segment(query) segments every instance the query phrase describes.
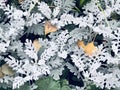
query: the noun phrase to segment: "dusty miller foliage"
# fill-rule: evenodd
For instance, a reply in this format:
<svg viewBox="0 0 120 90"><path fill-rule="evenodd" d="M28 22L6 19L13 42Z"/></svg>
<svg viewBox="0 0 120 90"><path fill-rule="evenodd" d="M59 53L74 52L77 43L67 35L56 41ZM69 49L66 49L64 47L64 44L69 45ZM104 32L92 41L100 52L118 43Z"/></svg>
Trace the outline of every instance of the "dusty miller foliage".
<svg viewBox="0 0 120 90"><path fill-rule="evenodd" d="M55 80L59 80L66 66L78 79L82 79L84 82L84 87L80 88L82 89L87 87L87 82L90 82L96 85L97 87L110 89L113 88L120 87L120 71L119 67L120 57L120 25L119 20L109 19L112 13L120 14L120 0L106 0L102 1L96 0L92 0L85 5L84 4L83 11L84 15L78 16L71 13L75 4L75 0L52 0L51 8L46 2L35 0L25 0L20 4L20 8L15 7L13 4L11 5L6 4L7 0L0 0L0 9L5 17L0 24L0 62L5 61L15 72L14 76L6 76L0 79L0 83L7 83L10 88L10 85L13 89L18 88L23 85L27 82L31 80L37 80L42 77L47 76L52 76ZM86 55L83 49L78 47L77 44L77 40L85 40L88 42L92 41L95 34L99 35L103 34L103 39L106 41L101 44L97 46L98 50L97 55L96 53L91 56ZM32 40L25 38L25 42L21 42L20 38L25 34L30 34L39 35L38 39L41 46L40 50L37 52L33 46ZM46 20L48 20L59 29L55 32L53 32L46 36L44 33L44 24ZM74 30L69 30L64 27L68 25L74 25ZM110 53L113 51L114 55ZM1 16L0 18L2 18L2 14Z"/></svg>

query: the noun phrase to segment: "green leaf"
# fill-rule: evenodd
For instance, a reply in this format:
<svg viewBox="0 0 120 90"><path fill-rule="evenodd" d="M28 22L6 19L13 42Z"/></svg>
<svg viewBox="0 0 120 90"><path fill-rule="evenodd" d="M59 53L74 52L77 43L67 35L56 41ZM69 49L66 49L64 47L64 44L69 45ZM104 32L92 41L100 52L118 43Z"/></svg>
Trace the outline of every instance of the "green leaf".
<svg viewBox="0 0 120 90"><path fill-rule="evenodd" d="M14 90L30 90L30 88L28 84L28 83L23 84L25 85L18 87L20 88L18 88Z"/></svg>
<svg viewBox="0 0 120 90"><path fill-rule="evenodd" d="M61 89L59 90L71 90L71 87L70 89L69 84L67 80L64 79L60 81L61 83Z"/></svg>
<svg viewBox="0 0 120 90"><path fill-rule="evenodd" d="M10 88L6 88L6 89L1 87L0 90L13 90Z"/></svg>
<svg viewBox="0 0 120 90"><path fill-rule="evenodd" d="M64 79L60 81L63 87L64 86L69 84L67 80Z"/></svg>
<svg viewBox="0 0 120 90"><path fill-rule="evenodd" d="M91 85L88 85L87 90L103 90L103 89L102 89L99 87L95 87L97 86L93 84L89 84ZM110 89L111 90L116 90L114 89ZM109 90L108 89L104 89L105 90Z"/></svg>
<svg viewBox="0 0 120 90"><path fill-rule="evenodd" d="M70 90L72 89L68 86L64 86L60 89L63 90Z"/></svg>
<svg viewBox="0 0 120 90"><path fill-rule="evenodd" d="M38 86L37 90L60 90L60 86L59 81L56 81L51 78L52 77L46 77L48 78L43 78L37 81L36 83Z"/></svg>
<svg viewBox="0 0 120 90"><path fill-rule="evenodd" d="M82 6L85 1L86 0L80 0L80 5Z"/></svg>
<svg viewBox="0 0 120 90"><path fill-rule="evenodd" d="M80 7L85 6L83 5L87 5L85 4L91 1L92 0L80 0Z"/></svg>
<svg viewBox="0 0 120 90"><path fill-rule="evenodd" d="M39 79L36 83L37 86L38 84L38 88L35 90L71 90L71 88L69 86L68 81L63 79L64 80L55 80L51 77L47 77Z"/></svg>

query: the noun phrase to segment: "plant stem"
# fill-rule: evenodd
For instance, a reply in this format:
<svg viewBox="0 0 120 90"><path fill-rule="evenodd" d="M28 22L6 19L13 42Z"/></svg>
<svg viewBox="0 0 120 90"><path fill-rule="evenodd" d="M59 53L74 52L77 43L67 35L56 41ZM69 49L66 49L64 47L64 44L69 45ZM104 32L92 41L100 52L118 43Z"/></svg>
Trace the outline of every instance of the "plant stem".
<svg viewBox="0 0 120 90"><path fill-rule="evenodd" d="M105 20L108 26L109 27L110 27L109 23L107 19L106 14L103 9L100 5L101 4L97 3L98 7L102 12L104 14Z"/></svg>
<svg viewBox="0 0 120 90"><path fill-rule="evenodd" d="M36 0L33 2L35 3L31 5L28 11L29 14L34 7L35 7L36 3L38 3L38 0Z"/></svg>

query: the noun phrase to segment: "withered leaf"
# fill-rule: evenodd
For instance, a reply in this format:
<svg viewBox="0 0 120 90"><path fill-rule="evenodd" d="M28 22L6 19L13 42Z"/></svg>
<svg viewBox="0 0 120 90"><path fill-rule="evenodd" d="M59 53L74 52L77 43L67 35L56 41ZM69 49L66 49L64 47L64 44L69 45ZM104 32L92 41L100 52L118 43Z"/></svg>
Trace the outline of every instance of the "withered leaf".
<svg viewBox="0 0 120 90"><path fill-rule="evenodd" d="M46 21L45 24L44 28L45 26L45 35L49 33L57 31L57 27L53 25L48 21Z"/></svg>
<svg viewBox="0 0 120 90"><path fill-rule="evenodd" d="M85 53L89 56L91 56L94 52L98 50L96 46L94 46L94 42L91 42L86 45L85 45L83 41L78 40L77 45L79 46L77 47L82 47Z"/></svg>
<svg viewBox="0 0 120 90"><path fill-rule="evenodd" d="M36 51L40 51L38 50L42 47L41 46L38 39L36 39L33 41L33 45Z"/></svg>

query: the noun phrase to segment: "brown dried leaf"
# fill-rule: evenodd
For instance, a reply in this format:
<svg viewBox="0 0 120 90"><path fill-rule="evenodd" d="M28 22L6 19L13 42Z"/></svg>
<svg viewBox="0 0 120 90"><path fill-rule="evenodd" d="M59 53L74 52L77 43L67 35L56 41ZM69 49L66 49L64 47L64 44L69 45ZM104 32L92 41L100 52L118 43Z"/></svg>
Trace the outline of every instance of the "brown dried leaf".
<svg viewBox="0 0 120 90"><path fill-rule="evenodd" d="M48 21L46 21L45 24L44 28L45 26L45 35L49 33L57 31L57 27L53 25Z"/></svg>
<svg viewBox="0 0 120 90"><path fill-rule="evenodd" d="M21 3L25 0L18 0L19 3Z"/></svg>
<svg viewBox="0 0 120 90"><path fill-rule="evenodd" d="M94 42L91 42L86 45L85 45L83 41L79 41L79 39L77 43L78 47L82 47L85 53L89 56L91 56L94 52L98 50L96 46L94 46Z"/></svg>
<svg viewBox="0 0 120 90"><path fill-rule="evenodd" d="M2 68L0 66L0 78L3 78L4 76L3 71L2 73Z"/></svg>
<svg viewBox="0 0 120 90"><path fill-rule="evenodd" d="M14 75L14 71L6 64L2 65L1 69L2 67L2 73L6 75L13 76Z"/></svg>
<svg viewBox="0 0 120 90"><path fill-rule="evenodd" d="M33 45L36 51L40 51L38 50L42 47L41 46L38 39L36 39L33 41Z"/></svg>

